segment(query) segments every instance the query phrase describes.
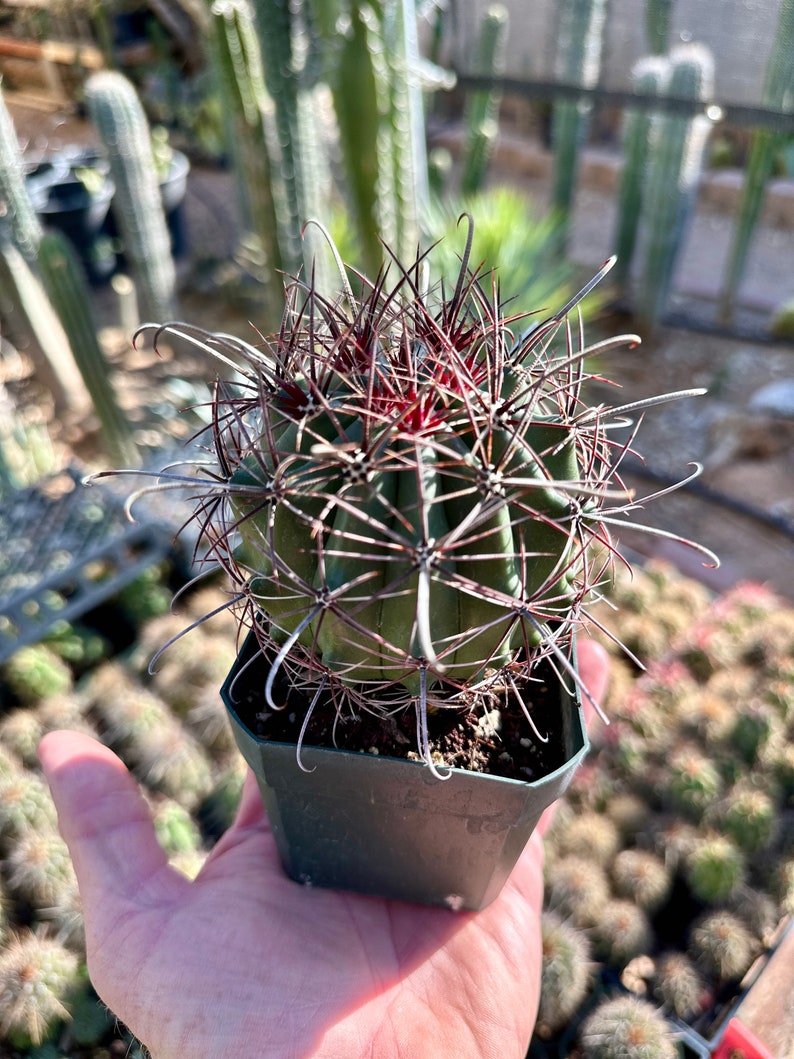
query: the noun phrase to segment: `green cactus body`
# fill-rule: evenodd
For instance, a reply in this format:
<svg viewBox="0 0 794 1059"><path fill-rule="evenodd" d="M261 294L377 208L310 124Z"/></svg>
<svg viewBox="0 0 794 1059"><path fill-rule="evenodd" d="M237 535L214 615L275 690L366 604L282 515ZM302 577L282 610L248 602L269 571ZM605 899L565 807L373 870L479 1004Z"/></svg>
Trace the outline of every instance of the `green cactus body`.
<svg viewBox="0 0 794 1059"><path fill-rule="evenodd" d="M647 110L628 107L624 113L623 136L624 160L618 197L618 218L614 242L617 259L615 282L624 287L627 283L636 244L642 208L643 194L648 175L649 137L651 126L651 116ZM631 72L632 89L637 93L646 95L660 93L669 74L669 62L661 57L646 57L636 62Z"/></svg>
<svg viewBox="0 0 794 1059"><path fill-rule="evenodd" d="M645 230L643 260L637 302L637 315L647 324L655 324L665 308L688 220L693 208L711 125L710 119L704 114L685 116L667 114L654 117L650 134L651 140L647 186L644 193L643 224ZM713 93L713 58L707 48L696 44L685 44L670 53L670 73L667 90L671 96L705 100Z"/></svg>
<svg viewBox="0 0 794 1059"><path fill-rule="evenodd" d="M555 72L559 80L593 89L599 77L606 12L606 0L567 0L560 7L559 49ZM559 212L564 230L566 230L573 197L578 165L579 148L585 135L591 104L564 100L554 106L552 137L555 151L552 202L555 209Z"/></svg>
<svg viewBox="0 0 794 1059"><path fill-rule="evenodd" d="M260 46L252 7L248 0L216 0L211 9L211 36L214 70L231 119L227 144L236 162L236 173L239 179L245 224L259 241L267 265L262 274L266 279L283 266L282 244L288 244L293 235L282 230L284 219L283 201L285 192L274 163L280 159L273 127L275 123L274 106L266 87Z"/></svg>
<svg viewBox="0 0 794 1059"><path fill-rule="evenodd" d="M464 117L465 134L461 191L464 196L470 196L481 189L498 129L498 116L501 93L499 89L493 88L489 90L473 92L468 98ZM484 14L481 21L479 45L474 74L485 77L498 77L504 74L509 23L509 14L506 8L500 4L493 4Z"/></svg>
<svg viewBox="0 0 794 1059"><path fill-rule="evenodd" d="M489 684L515 690L518 679L531 695L530 669L549 654L572 674L572 633L583 621L593 582L603 576L611 524L636 507L614 475L606 430L627 408L587 410L580 403L585 354L560 321L593 287L589 284L555 317L516 339L495 295L492 304L479 277L469 272L467 253L451 296L443 286L425 296L418 281L421 260L401 272L391 288L384 273L357 298L346 284L335 302L297 280L289 289L281 331L260 350L224 336L213 336L206 348L218 342L247 361L249 377L242 386L217 385L212 440L218 461L199 515L210 550L231 576L271 666L264 693L272 709L282 706L285 683L332 704L385 711L413 705L426 738L427 711L439 704L461 705Z"/></svg>
<svg viewBox="0 0 794 1059"><path fill-rule="evenodd" d="M16 247L29 263L34 263L38 247L43 231L32 204L25 185L23 161L15 129L0 90L0 201L4 208L0 222L0 227L8 230Z"/></svg>
<svg viewBox="0 0 794 1059"><path fill-rule="evenodd" d="M768 181L773 175L781 134L769 129L758 128L754 131L750 147L737 222L729 255L718 308L719 319L725 323L731 323L738 289L743 276L753 238L761 213ZM794 64L791 60L791 42L794 37L794 0L782 0L774 44L768 61L761 105L771 109L791 112L794 107Z"/></svg>
<svg viewBox="0 0 794 1059"><path fill-rule="evenodd" d="M660 55L667 51L670 29L672 10L675 0L646 0L645 7L645 21L646 35L650 51L655 55Z"/></svg>
<svg viewBox="0 0 794 1059"><path fill-rule="evenodd" d="M166 223L152 149L150 128L134 87L123 75L113 71L101 71L88 78L85 87L85 97L91 119L107 151L115 190L113 206L136 287L142 314L149 320L158 321L174 319L176 279L169 232Z"/></svg>
<svg viewBox="0 0 794 1059"><path fill-rule="evenodd" d="M102 429L102 437L112 458L130 466L139 466L140 457L130 423L120 407L109 376L109 366L99 344L96 326L91 309L91 297L79 258L66 238L59 232L52 231L43 236L39 244L38 261L44 285L68 337L76 362L90 394Z"/></svg>

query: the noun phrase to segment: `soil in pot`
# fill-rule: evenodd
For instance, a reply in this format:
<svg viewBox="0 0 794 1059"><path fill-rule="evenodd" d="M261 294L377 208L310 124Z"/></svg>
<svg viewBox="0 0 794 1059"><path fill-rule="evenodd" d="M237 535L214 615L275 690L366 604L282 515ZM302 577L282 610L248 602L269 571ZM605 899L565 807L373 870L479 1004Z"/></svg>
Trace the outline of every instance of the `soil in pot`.
<svg viewBox="0 0 794 1059"><path fill-rule="evenodd" d="M471 702L461 707L440 708L428 713L429 745L435 764L530 782L549 774L567 762L569 751L560 717L559 680L550 663L545 659L535 668L532 680L515 680L538 732L533 732L517 701L496 684L483 697L471 695ZM301 741L302 745L331 748L418 761L415 713L412 708L403 708L386 717L361 711L340 710L329 695L315 706ZM273 701L285 704L282 710L263 709L263 690L268 671L268 661L261 656L240 672L232 688L235 713L255 737L273 742L298 744L311 697L290 686L286 677L277 678L273 691Z"/></svg>

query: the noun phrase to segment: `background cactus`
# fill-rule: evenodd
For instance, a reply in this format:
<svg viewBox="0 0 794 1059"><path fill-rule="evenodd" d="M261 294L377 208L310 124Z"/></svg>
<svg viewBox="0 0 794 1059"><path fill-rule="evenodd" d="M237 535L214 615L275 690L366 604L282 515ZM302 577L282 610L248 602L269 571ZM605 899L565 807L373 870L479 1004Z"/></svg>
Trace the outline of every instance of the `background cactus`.
<svg viewBox="0 0 794 1059"><path fill-rule="evenodd" d="M601 55L606 18L606 0L565 0L560 6L558 48L555 66L555 76L562 82L588 88L595 88L600 74ZM558 236L560 249L564 249L567 242L567 232L577 173L579 149L584 139L592 106L589 102L561 100L554 105L552 121L552 142L555 152L551 204L558 217L560 227Z"/></svg>
<svg viewBox="0 0 794 1059"><path fill-rule="evenodd" d="M589 939L585 933L554 913L544 911L541 921L542 945L542 962L538 1019L538 1032L544 1036L553 1035L564 1027L577 1010L587 995L593 972Z"/></svg>
<svg viewBox="0 0 794 1059"><path fill-rule="evenodd" d="M98 328L91 309L91 297L79 258L66 238L59 232L54 231L44 234L39 243L37 260L45 288L66 332L79 369L91 397L101 428L103 441L109 454L116 460L128 466L139 466L141 458L128 417L121 409L113 385L108 362L101 349L97 335Z"/></svg>
<svg viewBox="0 0 794 1059"><path fill-rule="evenodd" d="M638 234L644 193L648 177L649 141L652 119L649 110L627 107L623 113L623 165L617 201L617 221L614 239L614 251L616 256L615 283L625 292L629 277ZM669 63L661 57L644 57L635 63L631 71L631 89L639 94L647 95L659 93L669 75Z"/></svg>
<svg viewBox="0 0 794 1059"><path fill-rule="evenodd" d="M603 1000L587 1017L582 1027L579 1040L583 1056L587 1059L677 1059L679 1053L672 1030L661 1013L645 1000L631 996L619 996L614 998Z"/></svg>
<svg viewBox="0 0 794 1059"><path fill-rule="evenodd" d="M17 1047L41 1044L55 1023L69 1018L67 1004L78 983L79 968L77 958L55 940L40 937L27 930L13 939L0 955L0 1035Z"/></svg>
<svg viewBox="0 0 794 1059"><path fill-rule="evenodd" d="M745 268L753 237L760 216L767 184L774 172L777 154L784 134L765 128L756 128L753 133L746 166L744 183L735 230L726 268L718 309L720 322L728 324L732 322L738 290ZM770 109L786 112L794 111L794 65L791 61L791 42L794 37L794 0L782 0L774 43L767 65L761 105Z"/></svg>
<svg viewBox="0 0 794 1059"><path fill-rule="evenodd" d="M173 319L175 315L176 279L170 236L165 219L152 149L150 128L134 86L122 75L114 71L101 71L90 76L85 83L85 98L91 120L97 131L107 153L115 192L112 209L120 231L131 274L136 286L141 312L145 319L160 321Z"/></svg>
<svg viewBox="0 0 794 1059"><path fill-rule="evenodd" d="M246 0L216 0L210 11L210 52L216 77L224 104L224 113L228 116L227 147L235 161L235 173L239 186L243 226L256 240L261 258L257 272L269 294L275 298L274 275L284 267L283 241L289 238L289 253L293 251L293 235L282 233L277 204L284 199L285 192L274 165L274 155L277 149L273 128L275 120L274 105L266 86L261 52L252 5Z"/></svg>
<svg viewBox="0 0 794 1059"><path fill-rule="evenodd" d="M498 131L498 115L502 91L495 87L488 90L478 90L468 94L464 115L464 139L460 188L462 196L467 197L481 190ZM472 73L478 76L498 78L503 75L505 67L509 22L509 14L506 8L498 3L487 8L481 19L477 55Z"/></svg>
<svg viewBox="0 0 794 1059"><path fill-rule="evenodd" d="M695 200L712 123L704 113L690 116L669 113L652 118L647 187L643 193L643 217L644 241L641 272L635 313L643 323L650 326L657 322L666 305L676 264ZM706 47L696 44L686 44L673 49L669 55L670 69L667 90L671 96L705 100L711 97L714 85L713 57Z"/></svg>

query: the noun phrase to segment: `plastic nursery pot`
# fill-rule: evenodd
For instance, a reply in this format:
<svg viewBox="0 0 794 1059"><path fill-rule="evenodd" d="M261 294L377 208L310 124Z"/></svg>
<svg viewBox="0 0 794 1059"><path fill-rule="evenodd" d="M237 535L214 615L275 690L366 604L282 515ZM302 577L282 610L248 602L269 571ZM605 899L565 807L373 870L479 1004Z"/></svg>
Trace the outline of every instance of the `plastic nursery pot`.
<svg viewBox="0 0 794 1059"><path fill-rule="evenodd" d="M564 792L589 747L580 702L558 688L560 731L550 733L549 745L554 744L547 773L529 782L456 769L440 781L423 762L342 750L302 745L300 769L295 744L271 742L257 732L256 714L265 707L263 690L269 666L251 633L221 690L239 749L255 773L285 871L293 880L305 884L458 909L481 910L498 895L530 838L544 810Z"/></svg>
<svg viewBox="0 0 794 1059"><path fill-rule="evenodd" d="M90 281L96 285L104 283L115 270L116 258L108 239L104 237L104 228L115 189L108 175L109 170L106 160L92 152L69 152L59 158L40 164L26 175L27 186L36 211L45 224L62 232L77 250ZM92 184L88 184L81 174L90 171L93 175Z"/></svg>

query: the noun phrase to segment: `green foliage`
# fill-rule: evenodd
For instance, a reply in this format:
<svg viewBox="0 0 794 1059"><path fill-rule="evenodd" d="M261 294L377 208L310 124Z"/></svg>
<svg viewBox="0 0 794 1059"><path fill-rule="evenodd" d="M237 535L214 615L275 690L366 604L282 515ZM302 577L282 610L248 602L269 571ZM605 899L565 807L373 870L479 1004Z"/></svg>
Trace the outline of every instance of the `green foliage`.
<svg viewBox="0 0 794 1059"><path fill-rule="evenodd" d="M494 187L464 200L446 196L433 202L428 213L428 234L435 247L430 261L434 282L455 275L465 250L465 240L460 218L467 211L476 221L470 259L482 268L484 286L489 289L492 282L498 283L501 299L511 314L546 312L567 300L573 291L573 269L565 259L554 257L557 227L555 219L538 215L528 198L518 190L506 187ZM592 294L583 307L585 314L591 314L598 304Z"/></svg>
<svg viewBox="0 0 794 1059"><path fill-rule="evenodd" d="M99 135L109 158L111 175L115 188L113 208L136 289L142 315L147 319L160 322L172 320L175 315L176 279L169 232L166 224L153 152L149 125L134 87L123 75L114 71L100 71L90 76L85 82L85 98L91 120Z"/></svg>

